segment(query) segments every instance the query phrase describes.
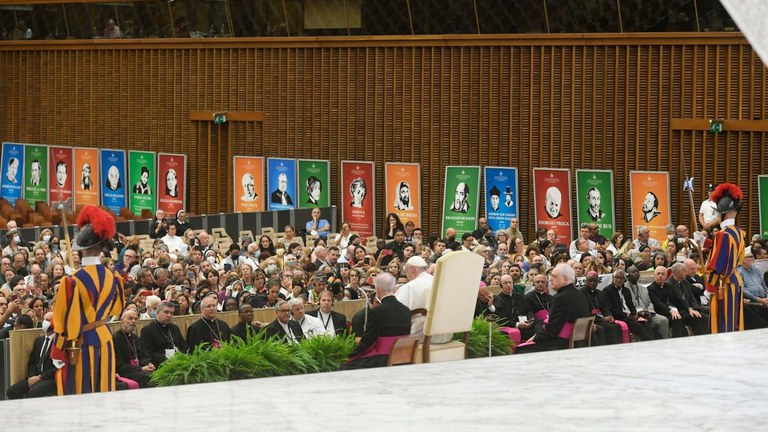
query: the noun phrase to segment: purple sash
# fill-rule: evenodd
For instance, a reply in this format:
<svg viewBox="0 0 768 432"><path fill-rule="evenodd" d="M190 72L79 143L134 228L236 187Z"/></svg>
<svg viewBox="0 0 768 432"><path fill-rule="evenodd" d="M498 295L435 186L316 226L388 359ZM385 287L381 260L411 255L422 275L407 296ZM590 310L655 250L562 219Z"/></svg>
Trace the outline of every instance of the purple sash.
<svg viewBox="0 0 768 432"><path fill-rule="evenodd" d="M360 358L364 358L382 355L388 355L390 354L395 343L399 339L411 336L409 335L399 335L397 336L378 337L374 343L364 352L353 357L349 360Z"/></svg>
<svg viewBox="0 0 768 432"><path fill-rule="evenodd" d="M629 330L627 325L624 321L614 320L614 323L620 326L622 330L622 343L630 343Z"/></svg>
<svg viewBox="0 0 768 432"><path fill-rule="evenodd" d="M521 343L521 334L519 330L520 329L509 327L502 327L498 329L501 330L499 331L506 333L511 340L515 342L515 345L520 345Z"/></svg>
<svg viewBox="0 0 768 432"><path fill-rule="evenodd" d="M537 320L544 321L544 322L548 321L548 312L546 309L542 309L534 313L534 318Z"/></svg>

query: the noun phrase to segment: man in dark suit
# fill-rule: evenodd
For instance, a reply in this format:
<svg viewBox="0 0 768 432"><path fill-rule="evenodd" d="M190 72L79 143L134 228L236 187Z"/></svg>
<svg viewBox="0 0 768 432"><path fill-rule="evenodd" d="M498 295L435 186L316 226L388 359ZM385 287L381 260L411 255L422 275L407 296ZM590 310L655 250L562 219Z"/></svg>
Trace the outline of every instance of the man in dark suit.
<svg viewBox="0 0 768 432"><path fill-rule="evenodd" d="M385 272L380 274L375 278L376 296L382 304L369 311L367 327L361 337L360 341L351 354L351 360L342 366L341 369L353 369L379 367L386 366L389 355L396 340L400 337L408 337L411 332L411 312L409 308L398 301L394 295L395 287L395 277Z"/></svg>
<svg viewBox="0 0 768 432"><path fill-rule="evenodd" d="M319 297L319 308L307 313L307 315L313 316L319 318L328 334L345 334L347 331L347 321L346 316L338 312L331 310L334 302L334 296L331 290L326 289L320 292Z"/></svg>
<svg viewBox="0 0 768 432"><path fill-rule="evenodd" d="M150 357L152 364L158 367L166 360L177 353L186 353L188 349L186 342L183 337L178 326L172 323L172 318L175 311L175 304L167 300L167 302L162 302L158 305L156 319L152 322L144 327L141 332L141 345L143 353Z"/></svg>
<svg viewBox="0 0 768 432"><path fill-rule="evenodd" d="M686 279L687 270L685 264L677 262L671 266L672 276L665 283L665 289L667 289L672 303L679 311L685 324L691 326L695 335L709 334L709 315L701 312L698 300L694 297Z"/></svg>
<svg viewBox="0 0 768 432"><path fill-rule="evenodd" d="M566 324L575 322L578 318L591 316L587 298L575 288L575 272L568 264L559 264L553 269L550 279L552 287L557 293L552 300L548 323L529 340L534 344L523 344L516 349L516 354L554 350L567 348L569 337L562 337L561 333Z"/></svg>
<svg viewBox="0 0 768 432"><path fill-rule="evenodd" d="M270 338L276 336L287 343L292 344L300 342L304 337L304 335L299 322L291 320L291 307L289 303L283 300L279 300L276 306L276 319L265 327L265 337Z"/></svg>
<svg viewBox="0 0 768 432"><path fill-rule="evenodd" d="M155 371L155 367L151 362L149 356L142 352L140 341L138 336L134 333L138 316L137 312L128 309L123 312L121 319L121 328L112 334L115 352L115 370L119 376L138 382L140 388L145 388L155 386L150 382L151 374Z"/></svg>
<svg viewBox="0 0 768 432"><path fill-rule="evenodd" d="M201 300L201 311L202 317L189 326L187 333L187 344L191 352L194 348L202 344L207 343L208 345L206 349L221 347L221 342L229 340L231 332L230 327L222 320L216 318L217 312L217 298L215 293L211 293Z"/></svg>
<svg viewBox="0 0 768 432"><path fill-rule="evenodd" d="M501 292L494 298L493 303L495 310L494 315L499 318L499 325L511 327L519 329L522 340L526 340L534 335L534 324L533 315L529 309L523 295L514 291L514 282L511 275L507 274L501 277Z"/></svg>
<svg viewBox="0 0 768 432"><path fill-rule="evenodd" d="M673 304L665 285L667 278L667 268L663 266L658 266L654 271L654 281L648 286L648 290L651 301L657 314L664 316L668 319L672 337L688 336L684 328L684 323L681 315L677 307Z"/></svg>
<svg viewBox="0 0 768 432"><path fill-rule="evenodd" d="M581 289L589 303L591 313L595 318L595 322L596 330L593 336L593 341L595 345L618 344L622 342L622 330L620 326L614 322L615 320L611 312L608 304L602 291L597 289L599 278L598 274L594 271L590 271L586 276L585 287Z"/></svg>
<svg viewBox="0 0 768 432"><path fill-rule="evenodd" d="M604 289L603 292L611 314L616 319L625 322L631 332L638 336L642 340L653 340L654 336L648 321L640 320L629 289L624 285L626 279L625 272L620 269L615 271L613 278L613 282Z"/></svg>
<svg viewBox="0 0 768 432"><path fill-rule="evenodd" d="M253 324L253 305L246 303L239 305L238 312L240 322L231 328L231 332L232 336L236 336L245 341L259 333L260 329L260 325Z"/></svg>
<svg viewBox="0 0 768 432"><path fill-rule="evenodd" d="M55 395L57 391L55 379L55 373L56 369L50 357L50 353L54 335L51 325L51 321L53 318L53 312L49 312L44 315L42 327L46 334L35 339L33 347L29 357L28 366L27 378L23 379L9 387L6 393L8 399L19 399L25 397L39 397Z"/></svg>

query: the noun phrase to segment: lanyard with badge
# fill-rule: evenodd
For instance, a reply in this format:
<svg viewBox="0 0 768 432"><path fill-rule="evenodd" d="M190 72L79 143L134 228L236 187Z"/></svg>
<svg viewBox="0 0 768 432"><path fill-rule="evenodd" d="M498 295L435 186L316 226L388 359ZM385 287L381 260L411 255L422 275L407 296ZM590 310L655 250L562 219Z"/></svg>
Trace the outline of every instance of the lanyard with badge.
<svg viewBox="0 0 768 432"><path fill-rule="evenodd" d="M167 347L165 350L165 356L166 358L170 358L174 356L177 351L177 349L173 340L171 333L170 327L167 328L167 335L166 332L162 330L164 329L161 326L161 333L171 345L172 348L168 349Z"/></svg>

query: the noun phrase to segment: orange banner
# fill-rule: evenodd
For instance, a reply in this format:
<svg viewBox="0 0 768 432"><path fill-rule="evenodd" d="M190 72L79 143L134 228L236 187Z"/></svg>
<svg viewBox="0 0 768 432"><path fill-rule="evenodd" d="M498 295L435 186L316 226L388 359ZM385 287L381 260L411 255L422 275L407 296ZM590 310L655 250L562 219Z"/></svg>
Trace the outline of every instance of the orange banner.
<svg viewBox="0 0 768 432"><path fill-rule="evenodd" d="M233 158L234 168L233 188L234 194L234 212L255 212L264 211L264 157L259 157L236 156Z"/></svg>
<svg viewBox="0 0 768 432"><path fill-rule="evenodd" d="M82 205L94 205L98 206L100 203L100 185L98 149L90 148L74 148L74 165L73 169L74 175L74 196L75 206Z"/></svg>
<svg viewBox="0 0 768 432"><path fill-rule="evenodd" d="M386 163L385 170L386 213L394 213L398 215L404 225L407 221L413 221L416 227L420 227L421 214L420 191L420 165L415 163Z"/></svg>
<svg viewBox="0 0 768 432"><path fill-rule="evenodd" d="M630 186L632 225L633 229L632 238L637 238L637 227L642 225L648 227L650 231L650 237L660 242L666 240L665 227L671 223L670 204L669 172L630 171Z"/></svg>

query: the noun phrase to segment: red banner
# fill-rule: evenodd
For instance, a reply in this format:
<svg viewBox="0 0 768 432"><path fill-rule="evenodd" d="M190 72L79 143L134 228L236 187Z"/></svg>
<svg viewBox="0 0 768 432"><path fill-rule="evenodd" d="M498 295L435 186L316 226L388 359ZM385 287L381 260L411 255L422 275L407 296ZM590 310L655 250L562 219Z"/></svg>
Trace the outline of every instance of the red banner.
<svg viewBox="0 0 768 432"><path fill-rule="evenodd" d="M75 174L75 178L73 178L75 185L74 189L75 205L100 205L100 185L98 149L90 148L76 148L74 151L74 165L72 169Z"/></svg>
<svg viewBox="0 0 768 432"><path fill-rule="evenodd" d="M49 183L49 198L53 209L60 203L69 200L67 207L74 211L74 205L72 204L73 192L73 149L69 147L49 147L49 173L48 177Z"/></svg>
<svg viewBox="0 0 768 432"><path fill-rule="evenodd" d="M158 208L164 210L167 214L174 215L180 210L186 209L186 156L182 154L168 154L160 153L158 156L158 175L156 188L158 199Z"/></svg>
<svg viewBox="0 0 768 432"><path fill-rule="evenodd" d="M533 172L534 182L534 202L536 226L554 230L557 235L557 244L569 245L572 240L572 224L570 170L566 169L534 168Z"/></svg>
<svg viewBox="0 0 768 432"><path fill-rule="evenodd" d="M343 220L349 223L352 231L358 232L362 239L375 234L375 206L374 183L374 162L348 161L341 161L341 177L342 216Z"/></svg>

